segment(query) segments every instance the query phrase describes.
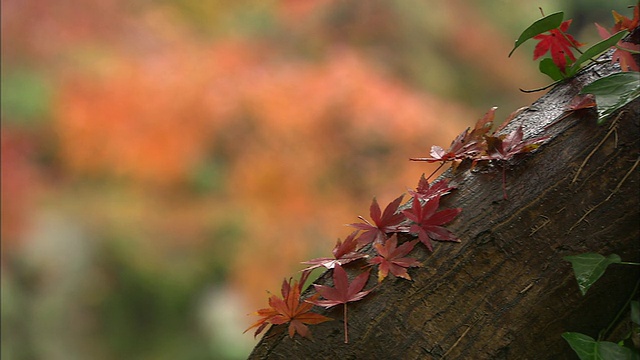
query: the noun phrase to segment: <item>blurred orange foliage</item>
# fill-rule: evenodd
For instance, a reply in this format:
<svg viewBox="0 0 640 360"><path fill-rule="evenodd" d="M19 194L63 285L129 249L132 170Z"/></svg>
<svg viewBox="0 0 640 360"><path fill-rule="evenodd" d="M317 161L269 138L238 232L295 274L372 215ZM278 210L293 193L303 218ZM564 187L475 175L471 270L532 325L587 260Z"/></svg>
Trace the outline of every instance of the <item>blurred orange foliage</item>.
<svg viewBox="0 0 640 360"><path fill-rule="evenodd" d="M388 197L415 185L420 173L429 170L403 160L425 150L425 144L454 136L466 114L464 110L441 99L417 93L390 77L357 53L346 48L337 48L320 61L287 60L262 43L239 39L227 39L206 47L187 46L141 55L119 57L113 66L96 76L73 76L61 87L55 119L62 161L73 176L110 177L126 179L143 187L172 188L188 181L198 166L213 156L223 157L227 168L223 186L226 196L220 207L242 204L251 230L240 251L234 276L247 292L262 292L266 284L278 284L278 277L273 276L273 258L279 258L279 272L286 274L293 264L306 259L305 255L314 246L304 233L306 227L333 229L355 216L346 212L361 208L358 202L382 191ZM256 248L272 252L274 257L257 256ZM326 207L331 214L316 214Z"/></svg>
<svg viewBox="0 0 640 360"><path fill-rule="evenodd" d="M50 3L42 0L26 3L3 0L3 49L10 49L9 63L18 64L24 59L45 64L56 85L51 125L57 138L55 159L68 191L88 178L117 186L128 201L117 202L98 190L89 204L78 205L93 224L99 224L105 233L129 226L132 237L170 262L177 248L198 252L210 238L209 232L234 218L244 229L233 251L220 256L228 264L230 281L247 295L254 307L262 305L264 289L277 290L280 279L300 267L299 262L328 252L337 237L348 234L340 225L354 221L357 214L365 214L373 195L383 204L416 185L421 173L430 173L437 165L411 164L407 158L426 154L431 143L445 146L465 125L473 122L478 114L461 104L418 89L417 82L407 81L416 65L429 71L429 64L417 62L430 49L415 44L430 44L419 35L429 33L431 25L420 16L409 26L403 27L407 10L398 2L280 1L264 8L264 16L276 22L272 34L256 35L262 28L234 31L223 24L232 24L242 6L215 2L204 16L212 15L209 36L202 36L189 27L178 7L196 19L204 5L187 1L155 6L135 6L125 12L125 2L115 0L85 4ZM465 36L496 36L496 30L483 22L471 35L443 20L441 46L453 56L477 58L479 66L503 85L519 81L518 71L506 70L483 58L482 51L497 52L511 45L498 41L480 48L464 43ZM475 22L478 16L464 6L442 4L435 5L445 20L458 16ZM196 181L209 183L211 189L199 192L192 190ZM34 16L42 21L35 27ZM214 248L224 253L225 246Z"/></svg>

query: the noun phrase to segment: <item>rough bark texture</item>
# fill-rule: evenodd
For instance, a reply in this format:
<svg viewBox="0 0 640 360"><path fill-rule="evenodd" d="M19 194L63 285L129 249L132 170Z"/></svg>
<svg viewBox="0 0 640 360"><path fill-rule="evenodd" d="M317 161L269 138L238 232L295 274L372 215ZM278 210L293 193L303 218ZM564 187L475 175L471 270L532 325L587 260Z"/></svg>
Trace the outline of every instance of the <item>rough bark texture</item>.
<svg viewBox="0 0 640 360"><path fill-rule="evenodd" d="M408 270L414 281L389 278L364 300L349 304L349 344L343 344L342 307L320 312L338 320L312 326L314 341L286 335L286 325L273 326L255 348L249 359L577 359L560 334L566 331L581 332L594 337L612 321L628 299L640 274L637 267L612 265L584 297L580 295L570 264L563 257L587 252L618 253L624 261L640 261L639 167L640 135L640 103L637 99L602 126L596 125L596 113L586 109L545 130L544 126L561 116L565 107L584 85L618 70L607 63L590 68L575 78L554 88L515 119L505 131L523 123L526 138L544 135L551 136L536 152L510 164L506 172L508 200L502 198L502 168L479 167L472 171L463 165L455 174L445 173L459 189L442 198L441 208L461 207L464 211L447 227L462 239L461 243L435 243L433 254L418 246L413 254L423 263L423 267ZM358 264L346 267L351 276L360 271ZM316 283L332 283L329 274L324 274ZM376 280L373 273L366 288L374 287Z"/></svg>

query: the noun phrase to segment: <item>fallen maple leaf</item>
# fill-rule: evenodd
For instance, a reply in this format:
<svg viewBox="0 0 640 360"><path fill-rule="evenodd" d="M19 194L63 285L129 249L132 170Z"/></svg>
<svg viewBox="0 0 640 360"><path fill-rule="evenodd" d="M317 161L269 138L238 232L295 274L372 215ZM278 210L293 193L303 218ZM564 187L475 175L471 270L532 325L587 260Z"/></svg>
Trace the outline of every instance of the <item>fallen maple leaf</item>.
<svg viewBox="0 0 640 360"><path fill-rule="evenodd" d="M477 121L472 131L468 128L458 135L452 142L448 150L444 150L442 147L435 145L432 146L430 152L431 157L421 158L410 158L411 161L441 162L444 163L452 160L454 170L463 159L476 157L484 148L483 137L491 128L497 107L492 107L484 116ZM438 167L434 173L439 169Z"/></svg>
<svg viewBox="0 0 640 360"><path fill-rule="evenodd" d="M540 34L533 37L535 39L541 41L535 46L533 60L536 60L548 52L550 52L554 64L559 68L562 73L566 73L567 61L568 57L572 62L576 62L576 58L572 52L572 48L576 48L583 45L575 40L572 36L566 33L572 21L571 19L564 21L558 28L547 31L550 34Z"/></svg>
<svg viewBox="0 0 640 360"><path fill-rule="evenodd" d="M284 280L281 289L282 299L273 294L269 299L269 304L270 308L259 309L255 314L263 317L247 328L244 332L257 327L254 337L262 332L268 324L272 324L276 325L289 323L288 333L291 338L297 333L304 337L311 338L311 332L305 324L318 324L332 319L319 314L310 312L312 304L309 300L314 300L318 298L319 294L315 295L306 301L300 302L300 296L304 284L310 273L309 271L304 271L299 281L295 281L292 286L292 279Z"/></svg>
<svg viewBox="0 0 640 360"><path fill-rule="evenodd" d="M489 161L494 160L504 162L509 160L518 154L530 152L539 147L539 143L548 138L548 136L540 137L523 141L523 130L520 125L517 129L506 135L495 136L495 134L491 136L486 137L487 147L486 154L478 158L476 161L480 161L485 160ZM503 188L503 194L504 200L508 198L506 190L506 168L503 163L503 174L502 178Z"/></svg>
<svg viewBox="0 0 640 360"><path fill-rule="evenodd" d="M419 239L430 251L434 251L430 240L460 242L453 233L441 226L453 220L462 210L461 208L452 208L436 212L439 206L440 197L435 197L427 201L423 205L417 197L414 197L411 210L403 210L403 214L414 223L409 227L409 232L418 234Z"/></svg>
<svg viewBox="0 0 640 360"><path fill-rule="evenodd" d="M478 160L496 160L505 161L509 160L518 154L529 152L539 147L539 143L548 138L548 136L540 137L523 141L523 128L520 126L507 135L496 136L494 135L486 137L487 145L486 155L481 156Z"/></svg>
<svg viewBox="0 0 640 360"><path fill-rule="evenodd" d="M419 240L408 241L397 247L397 235L393 234L387 241L385 244L375 244L374 246L379 255L371 259L369 263L378 265L378 283L382 282L389 272L394 276L403 278L408 280L412 280L407 271L407 267L416 267L422 265L415 258L403 257L413 250Z"/></svg>
<svg viewBox="0 0 640 360"><path fill-rule="evenodd" d="M569 104L566 108L563 114L556 120L549 124L544 127L545 129L549 128L558 123L564 119L575 113L579 111L585 110L589 110L593 109L597 107L595 96L592 94L578 94L573 97Z"/></svg>
<svg viewBox="0 0 640 360"><path fill-rule="evenodd" d="M363 232L358 239L358 244L361 246L374 242L384 242L387 238L387 233L396 232L401 224L405 219L402 213L398 213L398 208L404 196L405 195L401 195L385 207L384 213L382 213L375 197L374 198L370 207L370 216L374 223L372 224L362 216L357 216L365 223L353 223L348 225L355 228L363 231Z"/></svg>
<svg viewBox="0 0 640 360"><path fill-rule="evenodd" d="M448 186L448 181L449 180L445 179L429 184L428 179L422 174L417 187L415 191L411 190L408 191L411 196L419 198L423 200L428 200L434 197L448 194L452 190L456 188L453 186Z"/></svg>
<svg viewBox="0 0 640 360"><path fill-rule="evenodd" d="M360 230L356 230L349 235L344 241L338 240L332 252L334 257L333 258L327 257L318 258L303 262L303 264L312 265L302 270L305 271L311 270L323 266L328 269L332 269L337 264L343 265L356 260L368 257L368 255L356 252L358 243L356 236Z"/></svg>
<svg viewBox="0 0 640 360"><path fill-rule="evenodd" d="M355 277L353 281L349 283L346 272L339 264L336 264L333 270L333 275L334 287L313 284L318 293L323 296L326 300L311 299L305 300L309 303L327 308L342 304L344 305L344 321L345 343L348 343L348 328L347 303L360 300L370 293L371 290L361 291L368 280L370 271L367 271Z"/></svg>

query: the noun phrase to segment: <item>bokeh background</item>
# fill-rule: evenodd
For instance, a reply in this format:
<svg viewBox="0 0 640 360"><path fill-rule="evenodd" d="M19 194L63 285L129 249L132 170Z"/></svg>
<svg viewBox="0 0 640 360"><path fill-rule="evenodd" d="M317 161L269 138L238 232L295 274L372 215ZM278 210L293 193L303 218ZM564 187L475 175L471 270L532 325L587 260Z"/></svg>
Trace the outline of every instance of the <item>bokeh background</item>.
<svg viewBox="0 0 640 360"><path fill-rule="evenodd" d="M575 21L570 32L584 42L597 41L593 20L611 26L611 8L630 16L626 1L577 1L257 0L86 0L2 0L1 240L2 359L243 359L256 343L251 333L241 333L257 318L246 315L266 305L267 291L278 292L283 278L297 274L302 260L329 255L334 242L351 232L345 225L366 214L373 195L384 205L416 184L421 174L435 169L425 164L408 162L408 157L425 156L433 143L447 146L453 137L495 105L500 119L541 95L521 93L517 88L535 88L548 83L531 58L533 44L528 44L507 59L515 37L540 16L539 5L548 13L562 10Z"/></svg>

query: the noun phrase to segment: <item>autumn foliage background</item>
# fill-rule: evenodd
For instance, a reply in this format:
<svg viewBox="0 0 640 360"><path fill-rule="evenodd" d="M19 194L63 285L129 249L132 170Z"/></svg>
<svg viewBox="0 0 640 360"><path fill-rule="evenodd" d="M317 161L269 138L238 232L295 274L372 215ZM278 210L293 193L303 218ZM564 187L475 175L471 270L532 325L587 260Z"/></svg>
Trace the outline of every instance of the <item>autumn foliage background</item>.
<svg viewBox="0 0 640 360"><path fill-rule="evenodd" d="M547 84L526 50L506 58L517 34L539 17L538 5L548 13L561 10L574 20L571 32L585 42L598 40L593 21L609 22L611 8L623 12L627 2L571 1L564 2L462 1L208 0L122 1L2 0L2 203L2 359L244 359L256 341L242 331L255 319L245 315L266 304L267 290L277 294L281 281L304 267L299 262L329 254L337 238L344 238L352 231L344 225L366 214L373 195L384 205L418 183L421 174L437 168L407 161L409 157L425 156L431 144L446 145L492 106L499 106L498 119L531 102L541 94L525 95L517 89Z"/></svg>

